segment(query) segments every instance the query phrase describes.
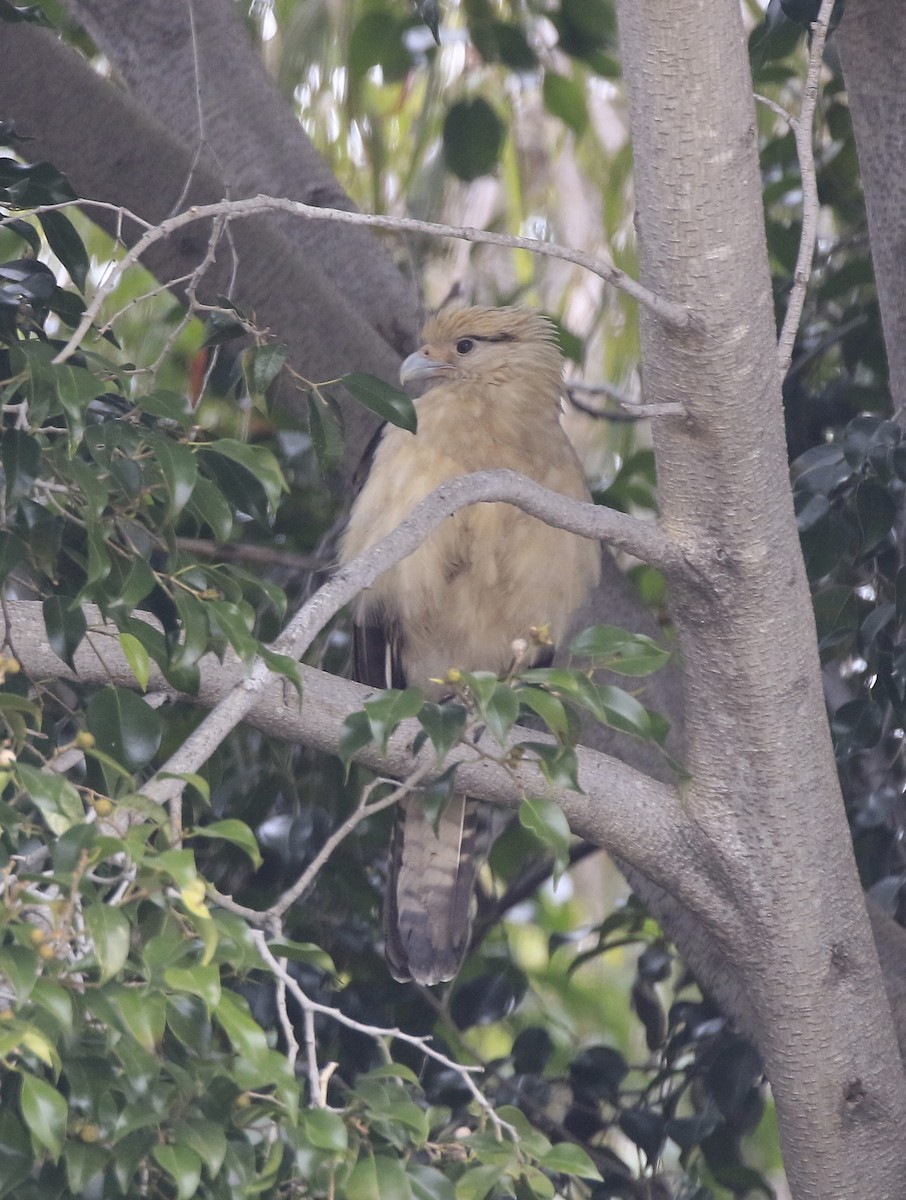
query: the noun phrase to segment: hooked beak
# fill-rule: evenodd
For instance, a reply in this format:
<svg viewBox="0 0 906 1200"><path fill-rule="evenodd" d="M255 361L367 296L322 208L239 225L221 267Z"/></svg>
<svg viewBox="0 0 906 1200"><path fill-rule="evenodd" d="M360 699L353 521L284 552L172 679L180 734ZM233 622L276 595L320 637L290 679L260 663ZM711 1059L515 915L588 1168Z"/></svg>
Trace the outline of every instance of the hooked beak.
<svg viewBox="0 0 906 1200"><path fill-rule="evenodd" d="M409 355L402 363L400 369L400 379L403 384L438 382L441 377L454 369L451 363L442 360L429 357L423 349Z"/></svg>

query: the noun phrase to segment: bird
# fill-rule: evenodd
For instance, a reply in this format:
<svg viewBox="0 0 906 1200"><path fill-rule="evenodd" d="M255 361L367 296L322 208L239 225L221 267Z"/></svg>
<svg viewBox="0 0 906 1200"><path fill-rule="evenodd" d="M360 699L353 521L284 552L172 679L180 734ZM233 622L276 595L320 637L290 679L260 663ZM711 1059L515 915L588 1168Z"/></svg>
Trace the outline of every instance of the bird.
<svg viewBox="0 0 906 1200"><path fill-rule="evenodd" d="M385 571L357 600L353 617L353 675L375 689L420 687L428 699L442 699L448 671L488 670L503 676L520 657L520 666L546 665L600 574L599 544L550 526L506 503L479 503L454 513L403 561ZM399 379L416 391L417 432L387 424L379 434L368 474L353 504L339 555L342 565L381 540L442 482L476 471L507 467L573 499L591 501L579 460L560 422L563 363L552 322L532 308L515 307L444 307L425 323L419 348L402 362ZM417 792L399 802L390 851L384 914L385 952L394 979L432 985L454 979L469 948L475 880L490 847L493 827L489 805L455 794L436 820L423 811Z"/></svg>

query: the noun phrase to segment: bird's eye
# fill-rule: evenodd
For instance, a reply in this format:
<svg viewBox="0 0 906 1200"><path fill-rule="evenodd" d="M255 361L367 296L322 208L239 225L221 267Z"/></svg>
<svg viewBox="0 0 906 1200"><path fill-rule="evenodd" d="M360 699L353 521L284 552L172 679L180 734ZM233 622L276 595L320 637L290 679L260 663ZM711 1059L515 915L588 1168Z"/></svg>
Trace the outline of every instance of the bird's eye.
<svg viewBox="0 0 906 1200"><path fill-rule="evenodd" d="M456 350L458 354L463 355L470 353L474 349L475 343L471 338L461 338L456 344Z"/></svg>

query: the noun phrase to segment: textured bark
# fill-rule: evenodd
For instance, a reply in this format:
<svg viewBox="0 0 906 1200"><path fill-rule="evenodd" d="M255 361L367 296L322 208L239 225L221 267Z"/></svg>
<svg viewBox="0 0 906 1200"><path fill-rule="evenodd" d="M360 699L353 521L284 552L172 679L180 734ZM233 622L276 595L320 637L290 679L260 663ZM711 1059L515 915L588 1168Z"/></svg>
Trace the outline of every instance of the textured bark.
<svg viewBox="0 0 906 1200"><path fill-rule="evenodd" d="M852 855L824 712L810 600L796 533L788 481L750 78L739 9L716 0L701 0L694 6L665 6L661 0L619 0L624 72L629 86L643 285L690 307L700 320L696 331L678 335L643 315L642 343L647 399L655 403L683 398L690 416L658 423L655 436L663 526L687 552L689 569L670 580L687 687L687 761L692 777L683 794L694 860L726 903L725 911L694 911L734 964L748 995L755 1039L774 1089L788 1174L795 1197L900 1198L906 1153L899 1131L906 1113L906 1087Z"/></svg>
<svg viewBox="0 0 906 1200"><path fill-rule="evenodd" d="M868 217L870 241L889 365L892 397L901 422L906 401L906 291L903 268L906 257L906 89L903 82L903 69L906 58L906 6L883 0L862 0L848 5L837 34L854 128Z"/></svg>
<svg viewBox="0 0 906 1200"><path fill-rule="evenodd" d="M109 80L98 76L79 55L44 29L21 24L5 26L0 45L0 114L14 120L19 133L33 139L23 145L23 153L32 160L48 159L67 174L79 195L122 206L155 224L176 208L223 199L230 187L208 157L194 164L192 151ZM350 370L365 370L395 382L400 355L333 279L332 258L315 256L313 247L290 240L277 221L265 216L233 224L232 238L238 262L233 294L238 304L289 348L289 362L307 379L332 379ZM160 281L182 278L196 268L204 256L210 230L199 226L154 246L145 263ZM376 421L360 405L346 405L348 470L354 469ZM233 254L224 242L199 291L199 299L211 301L226 291L233 269ZM401 281L394 265L364 231L338 226L330 228L364 237L369 246L360 255L372 274L383 273L389 294ZM90 216L111 233L118 228L117 214L92 209ZM298 393L287 383L280 400L293 411L298 410ZM122 232L130 245L141 230L127 221ZM306 229L328 228L326 221L305 225ZM414 341L414 322L408 337Z"/></svg>
<svg viewBox="0 0 906 1200"><path fill-rule="evenodd" d="M137 5L131 0L65 0L71 15L82 23L122 77L134 99L193 154L200 153L202 163L214 164L226 187L221 195L239 199L264 192L325 207L353 208L352 203L307 138L293 112L276 90L249 38L234 0L163 0ZM277 221L307 263L318 263L349 303L398 353L408 352L419 319L415 289L397 271L387 270L387 261L367 231L321 222Z"/></svg>

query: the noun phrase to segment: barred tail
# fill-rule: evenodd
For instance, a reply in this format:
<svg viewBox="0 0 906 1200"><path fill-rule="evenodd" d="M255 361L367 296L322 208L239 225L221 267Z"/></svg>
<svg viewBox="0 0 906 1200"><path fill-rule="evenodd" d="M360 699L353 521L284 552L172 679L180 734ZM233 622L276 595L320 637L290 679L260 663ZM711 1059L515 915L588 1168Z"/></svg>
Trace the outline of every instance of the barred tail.
<svg viewBox="0 0 906 1200"><path fill-rule="evenodd" d="M412 980L428 986L454 978L468 949L471 933L471 904L476 876L487 854L492 838L491 812L485 804L456 794L441 814L436 831L433 820L423 812L418 795L407 797L399 806L391 845L384 917L387 957L393 977L402 982Z"/></svg>

